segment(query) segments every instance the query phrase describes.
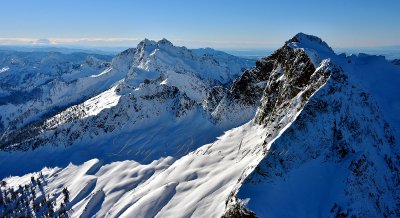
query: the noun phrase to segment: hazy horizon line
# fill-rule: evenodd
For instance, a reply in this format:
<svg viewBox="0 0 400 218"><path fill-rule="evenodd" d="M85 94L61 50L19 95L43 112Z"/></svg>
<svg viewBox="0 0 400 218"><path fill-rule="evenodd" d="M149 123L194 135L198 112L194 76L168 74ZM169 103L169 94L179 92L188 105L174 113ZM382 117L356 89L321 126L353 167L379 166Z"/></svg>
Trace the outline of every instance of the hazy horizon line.
<svg viewBox="0 0 400 218"><path fill-rule="evenodd" d="M67 47L99 48L97 47L106 48L134 48L140 42L147 38L146 37L126 38L115 37L107 38L34 38L22 38L0 37L0 46L24 46L41 47L39 46L48 47ZM275 49L281 47L287 39L280 43L269 43L251 40L236 41L216 40L204 40L172 39L167 39L175 45L180 46L184 46L190 48L207 48L241 50ZM328 43L332 48L341 49L363 49L370 48L368 49L381 48L400 48L400 44L365 45L345 45L333 46L332 43ZM162 39L160 37L159 39L150 39L156 41Z"/></svg>

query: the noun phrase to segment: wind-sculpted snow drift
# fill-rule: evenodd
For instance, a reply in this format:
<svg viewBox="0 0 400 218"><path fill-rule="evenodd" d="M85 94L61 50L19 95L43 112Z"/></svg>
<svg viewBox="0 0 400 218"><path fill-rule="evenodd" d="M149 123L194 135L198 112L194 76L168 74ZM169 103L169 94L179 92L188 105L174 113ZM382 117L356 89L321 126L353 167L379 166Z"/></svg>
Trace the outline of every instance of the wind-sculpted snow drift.
<svg viewBox="0 0 400 218"><path fill-rule="evenodd" d="M175 47L165 39L158 42L145 40L135 49L129 49L113 59L110 71L126 72L124 78L108 90L82 103L69 108L41 122L27 126L3 136L0 171L3 176L13 175L4 179L9 188L32 183L39 190L33 191L39 201L51 202L51 207L45 204L32 210L25 209L13 201L0 213L17 215L29 212L40 217L42 213L65 214L72 217L251 217L395 217L400 216L400 156L398 143L400 122L396 112L400 104L396 87L400 79L398 67L380 57L362 55L356 56L336 55L330 47L319 38L299 33L271 55L258 60L254 67L242 72L242 68L250 66L251 62L211 50L191 50ZM39 179L41 185L30 182L32 176ZM69 199L65 199L65 186L69 192Z"/></svg>

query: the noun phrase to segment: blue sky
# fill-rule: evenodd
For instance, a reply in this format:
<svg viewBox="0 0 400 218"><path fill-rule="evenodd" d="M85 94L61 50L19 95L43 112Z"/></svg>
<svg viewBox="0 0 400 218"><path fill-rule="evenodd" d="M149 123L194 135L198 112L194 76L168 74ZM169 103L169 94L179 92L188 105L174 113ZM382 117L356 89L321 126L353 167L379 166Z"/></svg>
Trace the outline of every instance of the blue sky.
<svg viewBox="0 0 400 218"><path fill-rule="evenodd" d="M204 47L244 49L251 48L274 48L279 46L298 32L302 32L319 36L326 41L333 47L367 47L400 45L400 0L346 0L327 0L323 1L311 0L282 0L278 1L260 0L205 0L199 1L169 0L34 0L2 0L0 18L0 44L20 44L36 42L37 39L49 39L52 43L100 46L135 46L137 42L144 38L157 39L166 38L179 45L185 45L189 47Z"/></svg>

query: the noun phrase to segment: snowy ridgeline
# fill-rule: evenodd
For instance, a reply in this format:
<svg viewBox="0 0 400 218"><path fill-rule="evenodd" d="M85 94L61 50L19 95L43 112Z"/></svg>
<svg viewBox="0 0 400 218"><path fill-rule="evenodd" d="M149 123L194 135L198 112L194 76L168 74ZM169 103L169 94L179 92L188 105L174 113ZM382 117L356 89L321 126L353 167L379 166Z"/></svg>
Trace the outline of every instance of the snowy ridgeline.
<svg viewBox="0 0 400 218"><path fill-rule="evenodd" d="M355 56L336 55L330 47L318 37L299 34L270 56L257 61L256 66L243 72L243 68L251 67L252 62L209 49L193 50L174 46L165 39L158 42L144 40L134 49L129 49L114 58L109 69L89 78L100 78L106 75L117 75L121 80L102 93L46 119L40 123L3 134L3 147L10 152L0 152L0 171L6 184L2 189L3 198L14 197L1 209L2 214L28 213L39 217L62 213L72 217L219 217L256 216L263 217L358 216L363 217L400 216L400 156L398 143L400 122L398 91L395 87L400 82L399 67L378 56L359 55ZM36 187L35 191L17 193L20 186ZM24 199L25 206L16 206L17 199ZM42 183L35 186L31 176Z"/></svg>
<svg viewBox="0 0 400 218"><path fill-rule="evenodd" d="M142 163L149 163L155 159L167 156L180 157L204 144L211 142L224 131L249 121L254 115L258 102L242 103L239 94L234 98L230 88L235 77L242 74L244 69L252 65L253 61L232 56L225 53L209 50L201 53L181 47L176 47L165 40L157 42L145 40L136 48L124 51L113 59L109 68L101 73L82 78L92 84L100 83L102 87L110 81L119 81L111 84L109 89L81 103L68 108L40 121L18 128L9 127L2 136L1 146L3 150L12 151L25 150L30 152L0 153L2 164L11 165L17 159L30 159L30 162L22 161L12 167L3 167L0 172L2 176L21 174L39 170L44 166L66 166L70 161L79 164L92 158L99 158L105 163L121 160L132 159ZM29 118L25 118L20 121L24 122ZM234 91L237 95L241 90ZM26 105L32 106L29 101ZM22 105L11 105L17 107ZM223 105L233 105L228 107ZM49 156L50 151L53 155Z"/></svg>
<svg viewBox="0 0 400 218"><path fill-rule="evenodd" d="M0 53L0 89L0 134L12 134L11 131L23 128L31 124L39 123L73 105L81 103L113 87L121 81L131 88L135 88L144 81L148 81L156 78L165 80L164 82L185 90L186 94L195 100L199 101L204 99L207 92L211 85L231 83L236 77L242 74L243 70L253 65L255 61L235 57L222 52L211 50L204 51L190 50L183 47L176 47L166 40L156 41L144 40L134 49L129 49L116 56L110 63L110 56L98 55L92 55L81 53L67 54L38 52L32 53L4 51ZM185 81L191 81L190 85ZM198 90L189 90L194 88Z"/></svg>

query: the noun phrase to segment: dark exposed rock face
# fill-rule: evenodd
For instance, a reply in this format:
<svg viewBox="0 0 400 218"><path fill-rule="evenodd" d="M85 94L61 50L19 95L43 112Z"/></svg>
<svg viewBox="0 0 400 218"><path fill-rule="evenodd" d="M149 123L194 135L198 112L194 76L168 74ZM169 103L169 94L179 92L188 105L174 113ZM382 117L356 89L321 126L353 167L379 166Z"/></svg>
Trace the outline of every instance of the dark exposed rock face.
<svg viewBox="0 0 400 218"><path fill-rule="evenodd" d="M219 122L224 118L229 117L233 114L239 114L244 111L245 112L242 119L243 121L252 119L259 105L260 105L264 90L265 89L270 78L270 74L274 68L274 60L264 59L257 60L256 66L245 71L242 76L237 79L227 88L219 86L215 87L209 92L204 106L209 109L214 119Z"/></svg>
<svg viewBox="0 0 400 218"><path fill-rule="evenodd" d="M258 106L260 106L254 122L261 124L268 124L280 119L287 114L284 110L292 108L288 104L290 100L299 97L303 99L298 107L301 108L307 100L319 87L325 83L330 73L323 72L324 68L315 73L315 67L304 50L291 48L290 43L304 41L318 44L323 50L334 53L333 51L327 44L317 37L302 34L298 34L272 55L258 60L255 67L245 71L241 77L234 81L230 89L225 91L225 96L219 104L223 104L223 108L227 108L223 112L219 111L215 112L217 120L220 115L229 113L236 108L250 108L249 111L255 112ZM217 95L221 96L220 91ZM213 109L218 107L214 105Z"/></svg>
<svg viewBox="0 0 400 218"><path fill-rule="evenodd" d="M291 104L291 100L297 97L302 99L301 102L305 103L310 96L322 85L325 83L329 75L321 70L315 73L315 68L303 50L295 50L287 46L285 46L266 59L274 62L274 71L270 76L268 84L263 94L263 99L262 104L256 117L256 123L268 125L280 119L288 113L285 110L293 109L287 104ZM276 116L280 114L281 116Z"/></svg>
<svg viewBox="0 0 400 218"><path fill-rule="evenodd" d="M222 99L226 97L228 90L226 87L222 86L215 86L211 88L211 89L207 94L204 104L204 106L209 113L211 113L215 110Z"/></svg>
<svg viewBox="0 0 400 218"><path fill-rule="evenodd" d="M248 105L257 105L260 100L267 81L272 70L274 66L274 62L270 60L265 59L261 59L256 62L255 67L246 71L241 77L234 82L229 92L233 99Z"/></svg>
<svg viewBox="0 0 400 218"><path fill-rule="evenodd" d="M257 217L255 213L251 211L250 211L244 207L244 205L237 203L228 210L225 213L222 217L223 218L255 218Z"/></svg>
<svg viewBox="0 0 400 218"><path fill-rule="evenodd" d="M256 123L266 125L282 118L282 116L286 116L287 110L291 109L289 104L291 100L298 97L302 99L298 108L302 107L310 96L320 87L324 84L329 76L329 72L325 72L323 68L316 72L313 64L304 51L299 49L294 49L288 46L288 43L298 41L298 38L295 37L288 41L287 44L270 56L258 60L255 67L245 71L243 75L234 82L229 90L223 89L214 90L210 95L209 99L222 99L225 97L224 106L229 111L230 108L234 108L238 105L245 107L251 107L255 111L258 106L260 106L255 119ZM217 107L214 102L212 109ZM325 43L321 41L328 49L329 47ZM311 38L310 40L317 40L318 39Z"/></svg>

